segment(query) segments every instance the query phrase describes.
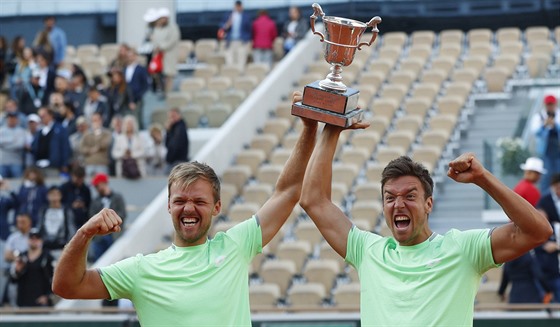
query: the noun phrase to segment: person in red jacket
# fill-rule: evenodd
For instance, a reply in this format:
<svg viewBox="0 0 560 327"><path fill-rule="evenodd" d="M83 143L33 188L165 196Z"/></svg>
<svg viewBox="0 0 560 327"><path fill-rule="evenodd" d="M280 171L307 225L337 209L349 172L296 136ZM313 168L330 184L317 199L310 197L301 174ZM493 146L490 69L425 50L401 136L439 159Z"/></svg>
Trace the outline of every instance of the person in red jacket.
<svg viewBox="0 0 560 327"><path fill-rule="evenodd" d="M536 207L541 195L539 190L536 185L541 177L541 175L546 173L543 162L540 158L531 157L526 160L526 162L519 167L524 171L524 175L522 180L515 186L514 191L528 201L532 205Z"/></svg>
<svg viewBox="0 0 560 327"><path fill-rule="evenodd" d="M267 63L271 68L273 61L273 43L278 34L276 24L269 16L267 10L260 10L258 16L253 23L252 27L253 49L253 61L259 63Z"/></svg>

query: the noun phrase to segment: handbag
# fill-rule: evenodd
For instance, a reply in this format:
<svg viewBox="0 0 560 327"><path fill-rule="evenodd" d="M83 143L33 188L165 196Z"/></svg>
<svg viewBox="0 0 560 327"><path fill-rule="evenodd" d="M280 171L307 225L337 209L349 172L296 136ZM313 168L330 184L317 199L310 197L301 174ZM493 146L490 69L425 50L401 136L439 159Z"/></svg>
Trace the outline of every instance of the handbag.
<svg viewBox="0 0 560 327"><path fill-rule="evenodd" d="M163 69L163 52L160 51L153 55L151 60L148 66L148 73L153 74L161 73Z"/></svg>
<svg viewBox="0 0 560 327"><path fill-rule="evenodd" d="M129 158L123 158L122 161L122 176L128 179L137 179L141 177L141 175L139 167L136 159L131 157L127 157Z"/></svg>

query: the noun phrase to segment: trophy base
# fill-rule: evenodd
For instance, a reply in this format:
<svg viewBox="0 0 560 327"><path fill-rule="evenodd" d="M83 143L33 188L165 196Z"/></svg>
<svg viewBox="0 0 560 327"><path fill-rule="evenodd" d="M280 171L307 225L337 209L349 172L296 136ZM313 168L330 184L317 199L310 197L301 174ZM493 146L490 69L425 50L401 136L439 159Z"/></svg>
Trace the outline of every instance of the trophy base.
<svg viewBox="0 0 560 327"><path fill-rule="evenodd" d="M363 114L363 109L356 109L345 114L341 114L326 110L306 105L301 102L294 103L292 106L291 114L297 116L307 118L318 121L333 125L344 127L348 127L362 120Z"/></svg>
<svg viewBox="0 0 560 327"><path fill-rule="evenodd" d="M320 81L316 81L309 84L304 87L302 104L308 106L338 113L343 115L356 109L358 104L359 90L348 88L343 92L330 90L320 86Z"/></svg>

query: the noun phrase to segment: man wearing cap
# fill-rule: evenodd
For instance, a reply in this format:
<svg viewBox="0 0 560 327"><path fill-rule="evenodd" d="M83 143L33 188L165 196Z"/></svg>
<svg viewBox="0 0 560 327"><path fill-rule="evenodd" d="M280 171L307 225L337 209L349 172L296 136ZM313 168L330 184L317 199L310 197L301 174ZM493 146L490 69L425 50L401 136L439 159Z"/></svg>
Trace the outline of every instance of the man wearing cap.
<svg viewBox="0 0 560 327"><path fill-rule="evenodd" d="M535 207L540 198L541 193L540 192L536 185L540 179L542 174L546 174L546 170L543 166L543 161L539 158L533 157L529 157L525 163L520 165L520 167L524 172L523 177L514 188L514 192L518 194L526 200Z"/></svg>
<svg viewBox="0 0 560 327"><path fill-rule="evenodd" d="M104 173L97 173L92 179L91 183L96 190L98 195L91 203L89 211L89 216L92 217L103 209L106 208L114 210L117 214L124 222L127 216L126 206L124 198L120 193L115 192L110 188L108 175ZM112 245L114 238L113 234L107 234L109 235L97 236L92 240L92 247L91 260L95 261L100 258L103 253Z"/></svg>
<svg viewBox="0 0 560 327"><path fill-rule="evenodd" d="M163 73L165 77L165 93L172 92L173 80L177 73L177 67L178 45L181 38L181 34L178 25L174 22L170 21L170 9L163 7L157 10L157 18L152 36L152 40L154 48L153 56L154 55L159 52L163 52Z"/></svg>
<svg viewBox="0 0 560 327"><path fill-rule="evenodd" d="M536 149L537 155L543 160L544 168L548 171L542 177L540 181L540 189L543 193L549 188L551 176L560 172L560 110L557 106L557 98L553 95L547 95L544 99L544 109L533 116L530 125L530 129L536 139Z"/></svg>
<svg viewBox="0 0 560 327"><path fill-rule="evenodd" d="M18 112L7 112L7 124L4 126L0 126L0 176L11 178L18 178L22 176L24 151L25 145L25 139L26 133L25 129L19 126L18 117Z"/></svg>
<svg viewBox="0 0 560 327"><path fill-rule="evenodd" d="M43 240L41 234L38 229L32 228L29 233L28 244L28 250L18 255L10 270L11 278L17 282L17 307L23 307L52 306L51 292L51 284L54 268L54 259L48 251L43 249Z"/></svg>

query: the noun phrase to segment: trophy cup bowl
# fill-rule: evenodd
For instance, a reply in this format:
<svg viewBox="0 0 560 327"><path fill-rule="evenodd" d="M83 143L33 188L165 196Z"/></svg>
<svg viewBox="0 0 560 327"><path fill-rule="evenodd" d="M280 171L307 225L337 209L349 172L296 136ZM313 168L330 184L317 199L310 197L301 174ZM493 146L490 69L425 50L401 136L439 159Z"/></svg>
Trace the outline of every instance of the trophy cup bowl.
<svg viewBox="0 0 560 327"><path fill-rule="evenodd" d="M342 82L342 67L350 65L354 58L356 51L365 45L370 46L375 40L379 32L377 26L382 20L377 15L366 24L355 20L325 15L320 5L315 2L312 6L314 11L310 18L310 25L313 33L320 36L320 41L325 43L324 52L324 58L331 65L330 72L324 80L314 82L305 86L303 94L303 100L292 106L292 114L313 119L338 126L348 127L361 119L363 111L357 107L359 91L348 87ZM372 27L372 36L369 42L360 42L361 37L368 27ZM325 34L315 30L315 22L318 16L322 18Z"/></svg>

